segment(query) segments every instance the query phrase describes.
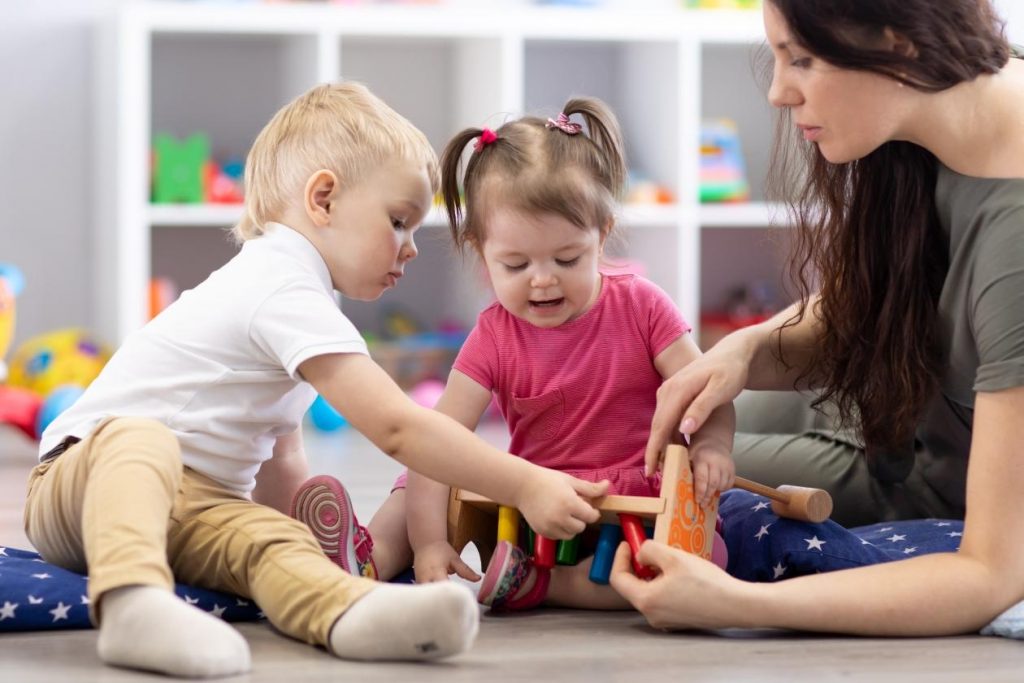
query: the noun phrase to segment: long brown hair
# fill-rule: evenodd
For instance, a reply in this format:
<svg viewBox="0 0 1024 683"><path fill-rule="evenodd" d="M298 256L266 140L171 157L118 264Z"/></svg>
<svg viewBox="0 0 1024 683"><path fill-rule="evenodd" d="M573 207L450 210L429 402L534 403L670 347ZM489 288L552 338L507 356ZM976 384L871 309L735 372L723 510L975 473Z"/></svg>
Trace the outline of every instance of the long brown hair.
<svg viewBox="0 0 1024 683"><path fill-rule="evenodd" d="M791 269L802 301L797 315L782 329L803 319L815 286L820 284L816 313L821 322L821 337L804 377L824 387L816 405L834 400L844 423L859 423L866 446L905 449L927 401L936 391L945 353L937 313L937 302L948 266L948 243L941 237L934 197L939 162L928 150L908 142L889 141L861 159L841 164L830 164L813 144L798 150L782 113L769 186L790 203L798 227ZM938 92L981 75L996 73L1006 64L1010 53L1002 26L988 0L768 0L780 11L795 41L817 57L837 67L878 73L924 92ZM875 48L887 27L910 42L914 49L906 53ZM781 334L776 351L781 360Z"/></svg>
<svg viewBox="0 0 1024 683"><path fill-rule="evenodd" d="M479 142L470 156L461 184L459 171L466 146L485 132L479 128L468 128L454 135L441 154L441 190L454 243L461 252L468 244L479 250L485 238L484 227L489 207L498 202L528 213L550 213L562 216L581 229L597 228L603 231L613 224L614 212L624 187L626 172L623 141L618 121L610 109L598 98L580 97L569 100L561 110L565 117L580 116L586 125L585 131L570 135L537 116L527 116L505 123L494 132L497 138L485 145Z"/></svg>

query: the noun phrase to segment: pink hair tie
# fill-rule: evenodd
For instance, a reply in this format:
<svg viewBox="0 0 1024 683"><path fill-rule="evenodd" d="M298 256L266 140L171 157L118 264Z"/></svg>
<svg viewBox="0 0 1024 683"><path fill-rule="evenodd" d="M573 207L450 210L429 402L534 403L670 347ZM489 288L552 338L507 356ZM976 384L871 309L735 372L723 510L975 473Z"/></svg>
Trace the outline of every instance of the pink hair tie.
<svg viewBox="0 0 1024 683"><path fill-rule="evenodd" d="M547 129L552 129L556 128L569 135L576 135L582 131L582 125L580 124L571 122L564 112L558 115L556 119L548 118L546 125Z"/></svg>
<svg viewBox="0 0 1024 683"><path fill-rule="evenodd" d="M474 146L474 152L480 152L483 148L497 140L497 136L494 131L488 128L483 128Z"/></svg>

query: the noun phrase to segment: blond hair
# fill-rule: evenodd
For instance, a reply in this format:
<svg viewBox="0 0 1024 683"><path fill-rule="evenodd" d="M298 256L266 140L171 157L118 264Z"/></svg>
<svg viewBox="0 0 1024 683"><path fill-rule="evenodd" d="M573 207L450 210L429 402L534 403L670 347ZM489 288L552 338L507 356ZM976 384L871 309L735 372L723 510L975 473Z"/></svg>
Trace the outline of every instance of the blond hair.
<svg viewBox="0 0 1024 683"><path fill-rule="evenodd" d="M316 86L280 109L257 136L249 152L245 167L245 214L233 231L236 240L243 241L263 234L267 223L280 216L290 201L302 191L309 177L318 170L326 169L335 173L345 186L357 182L375 167L396 157L423 164L430 180L432 192L436 192L439 184L437 156L424 134L360 83L346 82Z"/></svg>

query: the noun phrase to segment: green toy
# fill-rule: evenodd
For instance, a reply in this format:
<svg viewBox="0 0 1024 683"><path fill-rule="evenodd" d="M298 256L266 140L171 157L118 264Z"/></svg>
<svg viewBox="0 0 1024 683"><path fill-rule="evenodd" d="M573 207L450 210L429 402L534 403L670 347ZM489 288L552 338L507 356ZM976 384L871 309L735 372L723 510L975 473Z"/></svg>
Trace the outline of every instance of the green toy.
<svg viewBox="0 0 1024 683"><path fill-rule="evenodd" d="M204 182L204 171L210 158L210 145L208 136L202 133L196 133L182 142L167 134L156 134L154 145L153 203L201 203L205 201Z"/></svg>

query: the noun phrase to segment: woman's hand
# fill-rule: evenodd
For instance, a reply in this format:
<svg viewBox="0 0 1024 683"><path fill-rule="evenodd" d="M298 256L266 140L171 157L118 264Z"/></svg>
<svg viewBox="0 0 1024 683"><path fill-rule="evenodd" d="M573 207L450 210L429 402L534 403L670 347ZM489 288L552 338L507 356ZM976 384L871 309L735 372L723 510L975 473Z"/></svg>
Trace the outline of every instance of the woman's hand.
<svg viewBox="0 0 1024 683"><path fill-rule="evenodd" d="M605 481L595 483L582 480L557 471L531 465L529 473L524 478L514 504L537 534L554 539L569 539L582 532L587 524L598 522L600 515L589 500L607 494L609 482Z"/></svg>
<svg viewBox="0 0 1024 683"><path fill-rule="evenodd" d="M645 456L645 467L649 476L659 469L666 448L680 432L688 437L700 429L714 410L730 402L737 397L747 384L751 353L748 342L740 335L733 335L724 339L702 356L694 360L666 380L657 391L657 403Z"/></svg>
<svg viewBox="0 0 1024 683"><path fill-rule="evenodd" d="M645 540L637 557L641 564L654 568L659 574L652 580L642 580L632 573L629 547L623 542L618 548L610 577L611 586L644 615L651 626L662 629L715 629L742 625L729 622L730 588L740 583L711 562L663 544Z"/></svg>
<svg viewBox="0 0 1024 683"><path fill-rule="evenodd" d="M439 541L430 544L419 550L415 555L414 564L415 579L417 583L425 583L443 581L447 580L449 575L454 573L467 580L475 582L482 578L465 563L451 545L445 541Z"/></svg>

